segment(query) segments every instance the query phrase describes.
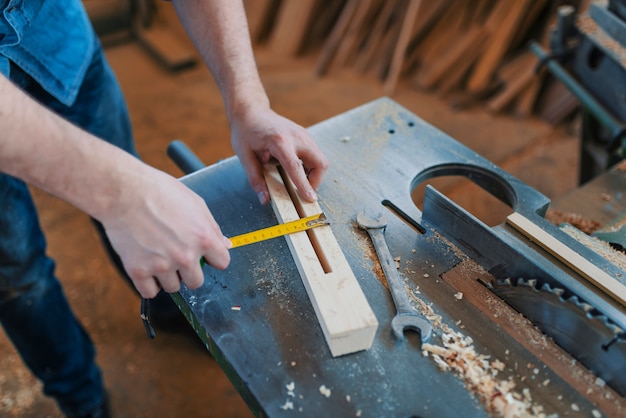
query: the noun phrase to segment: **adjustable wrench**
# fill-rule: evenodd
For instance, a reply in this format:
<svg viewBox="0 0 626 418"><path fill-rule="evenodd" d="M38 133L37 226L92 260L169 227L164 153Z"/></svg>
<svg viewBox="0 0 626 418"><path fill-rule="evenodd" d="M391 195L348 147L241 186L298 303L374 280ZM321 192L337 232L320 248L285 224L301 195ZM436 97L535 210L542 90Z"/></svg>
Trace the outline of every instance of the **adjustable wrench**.
<svg viewBox="0 0 626 418"><path fill-rule="evenodd" d="M421 342L424 343L428 341L432 332L432 325L417 312L411 305L402 280L394 264L393 258L387 245L384 234L384 230L387 224L385 216L381 213L374 219L366 215L362 210L357 216L357 224L368 233L372 241L381 265L386 277L397 312L392 321L391 326L394 334L398 339L403 340L405 328L420 332Z"/></svg>

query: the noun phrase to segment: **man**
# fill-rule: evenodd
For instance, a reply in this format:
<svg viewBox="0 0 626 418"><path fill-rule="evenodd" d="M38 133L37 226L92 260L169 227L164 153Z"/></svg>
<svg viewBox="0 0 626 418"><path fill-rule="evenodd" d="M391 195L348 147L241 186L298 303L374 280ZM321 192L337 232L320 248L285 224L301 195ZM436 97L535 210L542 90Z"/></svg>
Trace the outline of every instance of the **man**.
<svg viewBox="0 0 626 418"><path fill-rule="evenodd" d="M54 397L66 417L98 417L107 415L105 393L91 341L72 313L54 273L54 262L45 256L45 242L26 183L38 187L76 206L98 221L138 292L145 298L153 298L159 291L176 292L183 281L188 288L199 288L204 278L198 260L203 256L214 268L223 269L229 265L229 240L224 237L203 200L176 179L136 159L125 103L80 0L0 0L0 321L30 370L43 382L45 394ZM174 0L176 11L220 88L232 132L232 144L261 203L266 204L270 198L262 175L262 164L275 157L287 171L305 200L314 201L328 162L304 129L272 111L255 66L242 3L234 0Z"/></svg>

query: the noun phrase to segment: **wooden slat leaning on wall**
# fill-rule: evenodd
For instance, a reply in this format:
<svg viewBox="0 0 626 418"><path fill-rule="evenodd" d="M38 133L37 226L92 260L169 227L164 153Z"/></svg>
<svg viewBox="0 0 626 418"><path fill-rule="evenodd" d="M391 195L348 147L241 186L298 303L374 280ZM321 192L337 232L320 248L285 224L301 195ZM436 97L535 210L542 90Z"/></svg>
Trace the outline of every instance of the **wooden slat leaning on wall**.
<svg viewBox="0 0 626 418"><path fill-rule="evenodd" d="M282 0L278 13L275 26L270 36L269 45L273 52L286 55L296 55L300 50L305 40L311 21L318 0Z"/></svg>
<svg viewBox="0 0 626 418"><path fill-rule="evenodd" d="M528 60L516 77L502 80L502 76L516 56L527 53L529 41L539 39L545 47L560 2L544 0L441 0L433 1L411 0L247 0L252 16L251 31L267 33L264 27L271 21L268 49L277 55L294 56L315 52L318 56L315 71L318 76L324 76L332 70L352 68L361 75L370 74L384 82L383 93L390 96L405 79L415 88L432 91L457 103L475 104L483 101L489 111L496 112L508 111L521 117L536 114L546 117L539 109L563 107L562 97L549 97L551 79L544 77L545 70L535 75L536 59ZM551 123L559 123L577 110L577 104L568 102L567 112L548 111ZM580 14L585 11L590 0L570 0ZM268 18L268 11L274 10L272 18Z"/></svg>

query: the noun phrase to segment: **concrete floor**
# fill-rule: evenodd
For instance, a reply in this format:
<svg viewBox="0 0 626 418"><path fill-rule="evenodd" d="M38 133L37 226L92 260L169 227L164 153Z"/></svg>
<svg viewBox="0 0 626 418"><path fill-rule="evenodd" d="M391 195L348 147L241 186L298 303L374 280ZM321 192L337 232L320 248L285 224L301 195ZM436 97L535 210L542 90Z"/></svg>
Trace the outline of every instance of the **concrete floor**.
<svg viewBox="0 0 626 418"><path fill-rule="evenodd" d="M114 417L249 417L251 413L211 357L190 337L161 332L154 341L147 341L138 313L140 301L112 268L86 216L63 202L35 190L36 201L41 209L42 224L48 235L50 254L58 260L57 272L75 312L90 333L98 349L98 357L111 398ZM134 41L107 49L107 55L125 90L135 129L138 148L146 162L177 176L182 174L166 156L165 151L170 140L183 139L207 165L230 156L229 133L219 94L207 71L202 66L176 74L168 73L153 60ZM392 97L410 110L552 198L561 196L576 185L578 139L563 128L555 129L537 120L517 120L504 116L492 116L479 107L456 112L443 100L401 84ZM383 87L371 77L358 77L348 72L333 71L325 79L318 79L313 72L316 57L306 57L298 60L280 59L259 48L257 58L262 76L275 109L304 126L309 126L381 96ZM30 375L4 334L0 332L0 417L60 417L55 403L41 395L39 383ZM503 216L485 194L472 192L463 182L444 182L447 194L488 223L498 223Z"/></svg>

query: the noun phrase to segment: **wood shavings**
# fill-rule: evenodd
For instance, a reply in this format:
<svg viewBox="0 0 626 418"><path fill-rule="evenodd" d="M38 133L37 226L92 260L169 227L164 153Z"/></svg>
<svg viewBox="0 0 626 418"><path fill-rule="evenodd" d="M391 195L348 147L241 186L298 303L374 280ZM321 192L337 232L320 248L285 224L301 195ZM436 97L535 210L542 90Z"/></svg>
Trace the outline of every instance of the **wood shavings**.
<svg viewBox="0 0 626 418"><path fill-rule="evenodd" d="M491 363L491 367L499 371L503 371L505 367L505 364L499 360L498 361L497 359L492 362Z"/></svg>
<svg viewBox="0 0 626 418"><path fill-rule="evenodd" d="M331 390L324 385L321 385L319 388L320 393L327 398L331 396Z"/></svg>
<svg viewBox="0 0 626 418"><path fill-rule="evenodd" d="M423 316L430 320L434 328L442 330L442 346L431 343L422 344L422 354L431 358L442 371L449 371L454 373L462 379L467 389L481 401L488 412L509 418L545 417L542 406L533 404L530 390L526 388L521 393L514 391L516 384L512 378L505 380L497 377L499 372L504 370L506 364L496 359L490 362L488 356L477 353L474 348L472 338L454 330L442 322L441 316L436 314L433 309L413 293L409 295L418 306Z"/></svg>
<svg viewBox="0 0 626 418"><path fill-rule="evenodd" d="M614 264L621 269L626 270L626 255L620 251L618 251L612 247L609 243L594 236L590 236L583 233L576 228L571 226L561 227L564 232L608 261ZM604 232L613 232L608 229L604 229ZM615 229L619 231L619 227Z"/></svg>
<svg viewBox="0 0 626 418"><path fill-rule="evenodd" d="M546 219L557 226L563 223L568 223L585 233L589 235L599 229L602 225L595 220L583 218L581 214L558 211L560 210L549 209L546 215Z"/></svg>
<svg viewBox="0 0 626 418"><path fill-rule="evenodd" d="M281 409L286 410L293 410L294 408L294 403L289 400L288 400L284 403L286 404L281 405Z"/></svg>

